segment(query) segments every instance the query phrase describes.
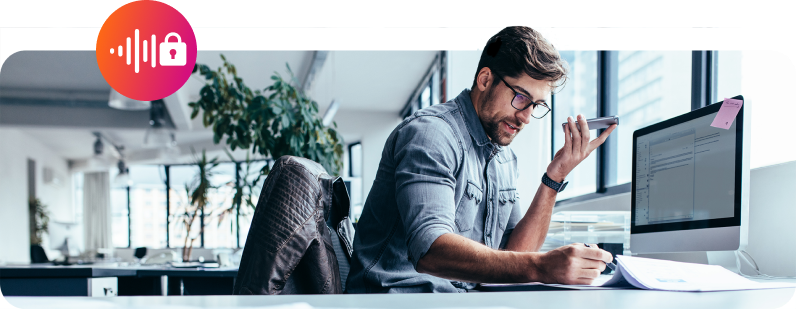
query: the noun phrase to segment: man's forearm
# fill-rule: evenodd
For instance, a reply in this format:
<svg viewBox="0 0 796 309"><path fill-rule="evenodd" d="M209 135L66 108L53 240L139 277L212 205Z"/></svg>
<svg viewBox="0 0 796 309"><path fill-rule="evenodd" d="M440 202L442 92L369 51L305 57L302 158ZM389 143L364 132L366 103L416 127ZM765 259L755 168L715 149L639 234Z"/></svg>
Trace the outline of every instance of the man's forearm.
<svg viewBox="0 0 796 309"><path fill-rule="evenodd" d="M469 282L483 282L504 283L537 281L540 276L540 272L536 266L539 253L502 251L492 249L462 236L452 233L448 233L437 238L428 251L418 262L416 271L448 279Z"/></svg>
<svg viewBox="0 0 796 309"><path fill-rule="evenodd" d="M505 249L510 251L525 252L535 252L539 250L544 242L549 226L553 207L555 203L556 191L541 183L529 208L524 216L516 226L510 236Z"/></svg>

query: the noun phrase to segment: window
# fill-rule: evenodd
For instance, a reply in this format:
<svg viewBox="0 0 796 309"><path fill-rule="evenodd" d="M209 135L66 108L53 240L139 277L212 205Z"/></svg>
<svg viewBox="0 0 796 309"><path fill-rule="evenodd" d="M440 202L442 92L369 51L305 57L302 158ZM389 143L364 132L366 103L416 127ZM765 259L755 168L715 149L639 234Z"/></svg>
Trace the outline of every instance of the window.
<svg viewBox="0 0 796 309"><path fill-rule="evenodd" d="M239 247L243 247L245 244L255 209L248 205L245 200L250 192L249 188L244 187L244 200L240 206L240 212L238 217L239 223L238 222ZM255 181L260 173L261 169L269 162L265 161L255 161L248 165L244 162L240 163L240 177L246 178L248 183ZM262 176L253 188L251 196L251 203L256 206L265 180L266 176Z"/></svg>
<svg viewBox="0 0 796 309"><path fill-rule="evenodd" d="M129 220L128 187L112 187L110 192L111 198L111 216L112 242L113 246L121 248L130 246L129 229Z"/></svg>
<svg viewBox="0 0 796 309"><path fill-rule="evenodd" d="M635 130L691 111L691 51L618 51L616 82L617 88L617 113L620 117L620 125L615 132L617 143L617 176L615 182L607 185L614 185L627 183L631 182L631 173L632 147L632 135Z"/></svg>
<svg viewBox="0 0 796 309"><path fill-rule="evenodd" d="M190 198L190 189L193 184L195 175L199 172L199 168L193 165L177 165L168 167L169 175L169 222L168 226L169 240L169 247L181 248L185 246L187 242L193 241L193 247L201 247L200 222L202 219L198 213L196 217L192 219L190 234L190 238L186 240L186 222L191 221L191 217L186 212L193 214Z"/></svg>
<svg viewBox="0 0 796 309"><path fill-rule="evenodd" d="M583 114L587 119L597 117L597 51L562 51L560 53L563 59L567 61L570 70L569 79L564 87L554 94L553 103L553 121L552 125L553 139L553 154L563 147L564 143L562 123L566 122L569 116L575 117L579 114ZM594 192L596 187L596 155L591 155L573 170L567 177L568 184L566 190L557 195L557 199L564 199L579 195Z"/></svg>
<svg viewBox="0 0 796 309"><path fill-rule="evenodd" d="M446 52L440 51L436 56L423 78L419 81L419 85L415 89L400 113L401 117L406 118L418 110L431 106L435 104L442 103L446 100L445 94L443 89L445 84L446 77L445 73Z"/></svg>
<svg viewBox="0 0 796 309"><path fill-rule="evenodd" d="M185 245L186 230L184 224L186 208L190 206L189 194L186 190L186 185L192 186L199 168L190 164L177 165L138 165L130 166L131 185L126 187L115 185L111 186L112 238L114 247L138 247L161 248L169 247L180 248ZM235 248L244 246L254 212L246 202L252 190L251 201L256 206L266 176L259 176L264 165L273 163L264 159L250 162L221 162L213 169L214 175L210 180L213 187L208 194L208 199L203 218L200 212L192 224L190 234L194 247L215 248ZM244 199L240 208L232 204L238 177L245 178L249 183L258 180L252 189L244 185ZM82 173L74 173L73 177L74 203L79 211L78 218L82 218ZM204 219L204 231L199 227ZM235 176L239 168L240 174Z"/></svg>
<svg viewBox="0 0 796 309"><path fill-rule="evenodd" d="M213 169L215 172L210 181L212 188L208 195L208 204L205 209L204 248L231 248L236 247L236 233L235 228L236 208L233 204L233 197L235 193L235 187L236 175L235 177L236 165L234 162L225 162L220 164Z"/></svg>
<svg viewBox="0 0 796 309"><path fill-rule="evenodd" d="M362 173L362 146L360 142L349 144L349 155L350 177L361 177Z"/></svg>
<svg viewBox="0 0 796 309"><path fill-rule="evenodd" d="M568 62L570 69L569 79L566 86L553 96L553 153L563 146L561 123L565 122L567 117L582 113L586 118L619 115L620 125L605 144L595 151L568 176L569 186L557 199L571 202L595 198L603 195L628 192L631 179L632 135L635 130L688 112L702 106L701 100L716 92L716 52L688 51L560 51L561 56ZM692 82L692 76L700 77Z"/></svg>
<svg viewBox="0 0 796 309"><path fill-rule="evenodd" d="M131 180L133 184L130 187L130 241L132 247L138 247L161 248L166 247L166 232L153 227L166 223L166 210L161 202L166 200L166 190L164 170L162 166L139 165L129 167Z"/></svg>
<svg viewBox="0 0 796 309"><path fill-rule="evenodd" d="M420 95L419 99L420 109L422 109L428 107L432 105L431 94L431 87L430 82L423 90Z"/></svg>

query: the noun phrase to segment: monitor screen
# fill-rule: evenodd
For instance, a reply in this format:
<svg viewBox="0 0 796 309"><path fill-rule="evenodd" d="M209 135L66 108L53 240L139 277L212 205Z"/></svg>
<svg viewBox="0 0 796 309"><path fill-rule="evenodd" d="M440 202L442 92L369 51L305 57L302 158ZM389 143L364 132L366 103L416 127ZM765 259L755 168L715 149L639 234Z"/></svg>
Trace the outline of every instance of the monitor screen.
<svg viewBox="0 0 796 309"><path fill-rule="evenodd" d="M740 198L741 136L738 131L740 115L728 130L711 126L721 104L716 104L639 130L634 133L632 203L632 233L656 232L740 225Z"/></svg>

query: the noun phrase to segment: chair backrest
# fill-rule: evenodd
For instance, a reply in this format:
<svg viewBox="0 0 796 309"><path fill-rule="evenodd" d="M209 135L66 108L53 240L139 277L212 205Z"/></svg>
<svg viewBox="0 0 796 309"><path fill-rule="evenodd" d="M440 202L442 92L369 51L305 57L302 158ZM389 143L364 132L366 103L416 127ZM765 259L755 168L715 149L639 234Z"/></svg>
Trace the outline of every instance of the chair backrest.
<svg viewBox="0 0 796 309"><path fill-rule="evenodd" d="M252 221L244 248L238 273L232 294L311 294L342 293L344 281L341 281L338 252L341 251L346 263L350 258L350 242L353 238L353 234L340 239L339 231L348 232L345 223L348 217L349 199L341 178L329 176L320 165L307 159L284 155L276 161L263 186ZM334 239L339 240L339 251L334 249Z"/></svg>
<svg viewBox="0 0 796 309"><path fill-rule="evenodd" d="M147 252L147 248L145 247L137 247L134 252L134 256L139 259L141 259L146 256Z"/></svg>
<svg viewBox="0 0 796 309"><path fill-rule="evenodd" d="M355 231L353 225L350 220L350 205L349 194L342 178L338 177L333 184L333 200L330 217L327 220L327 226L331 233L333 246L338 263L339 273L343 291L345 291L346 282L350 268L350 262L353 252L353 240Z"/></svg>
<svg viewBox="0 0 796 309"><path fill-rule="evenodd" d="M30 253L31 263L46 263L50 262L50 261L47 256L45 251L41 245L31 245L30 249Z"/></svg>

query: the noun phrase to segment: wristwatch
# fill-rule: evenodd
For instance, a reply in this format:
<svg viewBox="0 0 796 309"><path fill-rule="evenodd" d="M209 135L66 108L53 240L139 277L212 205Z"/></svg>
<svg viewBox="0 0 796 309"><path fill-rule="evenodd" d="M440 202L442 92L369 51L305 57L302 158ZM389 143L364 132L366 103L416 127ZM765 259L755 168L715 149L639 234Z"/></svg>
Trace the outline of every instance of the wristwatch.
<svg viewBox="0 0 796 309"><path fill-rule="evenodd" d="M568 183L568 181L562 182L564 183L559 183L555 181L548 177L548 176L545 172L542 178L543 185L544 184L552 189L557 192L562 192L566 187Z"/></svg>

